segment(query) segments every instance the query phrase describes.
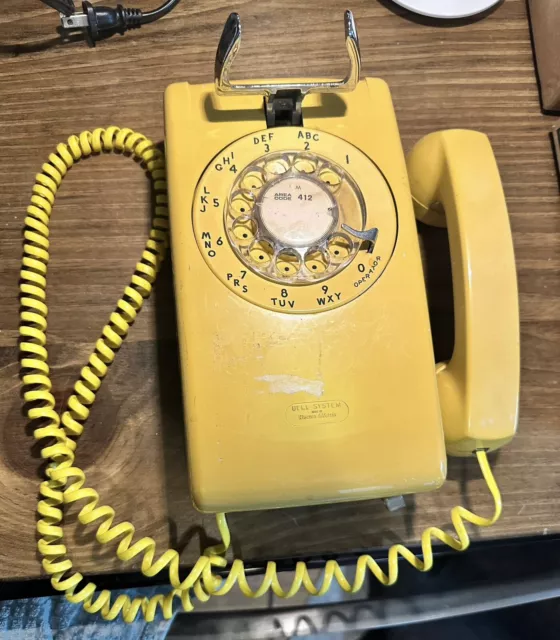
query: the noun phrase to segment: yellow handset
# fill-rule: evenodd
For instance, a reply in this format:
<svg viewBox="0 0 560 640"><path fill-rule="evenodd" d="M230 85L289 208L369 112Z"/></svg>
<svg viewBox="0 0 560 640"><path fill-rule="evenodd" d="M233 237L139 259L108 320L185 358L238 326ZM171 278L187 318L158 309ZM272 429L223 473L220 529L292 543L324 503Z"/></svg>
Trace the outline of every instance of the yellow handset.
<svg viewBox="0 0 560 640"><path fill-rule="evenodd" d="M438 367L438 386L447 452L452 455L469 455L476 449L494 450L509 442L515 433L518 419L519 381L519 315L515 263L508 214L498 169L488 138L484 134L472 131L452 130L428 135L416 145L408 158L409 179L417 218L425 223L440 226L447 224L451 254L455 315L455 345L452 359Z"/></svg>
<svg viewBox="0 0 560 640"><path fill-rule="evenodd" d="M471 132L445 132L426 137L412 152L407 171L388 88L381 80L359 79L359 47L352 16L347 12L345 25L351 68L345 81L266 81L232 84L228 72L239 45L239 18L231 15L218 50L216 85L173 85L166 93L166 156L146 137L118 126L84 132L57 146L38 174L25 221L21 285L22 380L29 419L41 421L34 433L48 462L38 509L39 551L53 587L90 612L131 622L140 613L152 621L158 609L171 618L175 598L192 611L191 595L202 601L238 586L246 596L256 598L272 590L278 597L293 597L301 588L320 596L336 581L347 592L357 592L370 572L385 586L397 581L400 556L421 572L433 567L432 538L463 551L470 545L465 523L488 527L500 517L502 501L485 454L514 436L517 414L519 355L515 273L507 215L495 163L485 136ZM360 556L352 584L336 561L330 559L318 584L312 582L305 563L298 562L291 586L282 589L274 562L268 562L261 586L251 591L242 559L226 560L231 540L224 512L216 515L223 543L207 549L183 580L177 550L158 555L153 538L136 539L133 523L115 521L115 513L87 483L85 473L75 463L77 442L101 384L152 286L168 246L168 185L172 224L172 242L193 497L204 510L257 508L387 496L436 488L445 480L445 453L476 455L494 501L494 515L485 519L458 505L450 511L455 536L431 526L421 534L422 558L398 543L389 548L387 574L369 554ZM46 284L50 216L60 183L76 161L109 150L128 154L140 161L152 179L156 200L153 225L140 261L60 415L56 410L48 368ZM171 589L149 600L101 592L74 569L63 541L63 505L80 503L79 522L96 527L96 539L103 544L117 543L116 555L125 562L138 557L146 577L167 571ZM408 174L417 214L428 222L442 223L438 202L445 208L453 260L457 337L452 361L436 373Z"/></svg>

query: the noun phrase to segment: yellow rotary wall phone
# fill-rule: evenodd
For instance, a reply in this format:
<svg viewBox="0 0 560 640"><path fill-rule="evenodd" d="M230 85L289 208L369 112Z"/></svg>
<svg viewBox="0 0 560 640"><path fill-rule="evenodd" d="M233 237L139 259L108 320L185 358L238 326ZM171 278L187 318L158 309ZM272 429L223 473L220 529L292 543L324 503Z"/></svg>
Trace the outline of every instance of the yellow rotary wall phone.
<svg viewBox="0 0 560 640"><path fill-rule="evenodd" d="M387 586L397 580L399 554L422 572L432 568L432 537L462 551L470 544L464 521L487 527L499 518L502 502L485 454L511 440L517 425L519 380L519 325L515 266L508 216L498 171L487 137L471 130L433 133L418 143L405 163L389 90L381 79L360 79L359 45L352 14L346 11L345 22L350 71L345 81L280 81L232 83L228 75L240 42L240 18L230 15L217 52L215 85L174 84L165 92L167 174L163 154L145 136L115 127L86 131L59 145L37 176L26 220L22 281L21 343L24 393L30 419L41 420L34 437L47 440L41 454L50 462L39 505L39 550L54 588L108 619L134 620L139 611L150 621L159 607L170 618L175 596L191 611L191 590L200 601L229 592L236 583L248 597L259 597L271 589L281 597L291 597L303 586L310 594L325 594L334 578L347 592L361 588L368 570ZM223 544L207 549L184 580L180 580L178 552L170 550L158 556L152 538L135 539L132 523L114 523L115 514L86 483L85 473L74 464L77 440L100 385L151 287L168 244L168 190L192 494L198 509L216 513ZM48 258L48 223L56 192L66 172L76 161L104 151L120 151L140 160L151 175L156 197L155 218L146 247L61 416L55 411L47 362L45 280ZM225 555L231 539L223 511L267 508L395 496L438 488L446 477L446 454L477 457L495 503L495 515L484 519L459 506L450 511L457 538L431 526L422 535L422 560L398 543L389 549L387 575L369 555L359 557L354 583L349 583L336 560L327 562L321 584L313 585L304 562L297 562L293 583L285 591L279 583L274 562L269 562L260 588L251 591L239 558L229 568ZM73 569L63 541L62 505L80 501L79 521L97 526L97 540L117 544L117 557L127 561L139 555L146 577L167 569L172 587L168 594L146 599L100 593ZM455 347L451 362L435 366L415 217L429 224L447 225L451 249L455 310Z"/></svg>

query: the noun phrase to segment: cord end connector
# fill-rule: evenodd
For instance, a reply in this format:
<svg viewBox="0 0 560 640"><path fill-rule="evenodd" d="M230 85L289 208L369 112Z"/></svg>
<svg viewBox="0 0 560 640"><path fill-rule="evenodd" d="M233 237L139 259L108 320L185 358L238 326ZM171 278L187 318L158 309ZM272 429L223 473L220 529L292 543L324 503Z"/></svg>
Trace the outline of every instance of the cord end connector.
<svg viewBox="0 0 560 640"><path fill-rule="evenodd" d="M69 16L61 15L61 23L63 32L68 35L78 30L84 33L89 45L93 47L97 41L108 38L116 34L123 34L130 29L141 27L142 11L138 9L127 9L120 5L115 8L103 6L94 6L86 0L82 3L82 13L75 13Z"/></svg>
<svg viewBox="0 0 560 640"><path fill-rule="evenodd" d="M83 0L82 5L82 13L61 14L61 27L64 35L70 36L78 32L84 33L89 45L94 47L97 41L105 39L117 34L123 35L128 30L138 28L147 23L153 22L166 14L177 4L179 0L169 0L157 10L147 13L139 9L132 9L126 8L119 4L116 8L101 6L94 6L87 0Z"/></svg>

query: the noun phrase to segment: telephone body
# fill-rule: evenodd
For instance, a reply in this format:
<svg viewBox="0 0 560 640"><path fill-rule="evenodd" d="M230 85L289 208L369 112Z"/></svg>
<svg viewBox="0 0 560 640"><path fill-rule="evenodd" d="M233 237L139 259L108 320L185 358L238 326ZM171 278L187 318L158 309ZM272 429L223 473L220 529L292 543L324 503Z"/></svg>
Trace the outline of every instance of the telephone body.
<svg viewBox="0 0 560 640"><path fill-rule="evenodd" d="M241 36L237 17L224 31L216 85L174 84L165 95L166 147L172 248L192 497L197 508L208 513L388 497L437 489L446 478L446 454L468 456L478 449L493 450L507 443L516 431L519 387L519 324L515 268L509 221L498 170L488 139L479 132L454 130L430 134L415 146L406 163L388 85L376 77L359 80L359 52L353 22L347 13L347 43L352 65L347 81L253 81L233 86L227 76ZM429 224L447 225L452 259L456 332L453 358L436 369L415 216Z"/></svg>

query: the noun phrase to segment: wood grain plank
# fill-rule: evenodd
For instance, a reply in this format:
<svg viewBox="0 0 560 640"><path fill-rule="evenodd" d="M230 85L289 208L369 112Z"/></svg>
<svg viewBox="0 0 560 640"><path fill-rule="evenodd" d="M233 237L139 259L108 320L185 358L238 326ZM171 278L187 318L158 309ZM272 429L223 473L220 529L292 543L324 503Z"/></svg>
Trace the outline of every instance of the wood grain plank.
<svg viewBox="0 0 560 640"><path fill-rule="evenodd" d="M335 1L182 2L172 16L149 28L107 41L92 51L79 43L63 46L51 43L58 18L35 0L3 0L0 12L0 171L2 182L0 213L0 579L39 577L42 570L36 553L35 508L42 464L21 410L17 359L18 283L22 224L35 173L52 148L71 133L112 123L131 126L160 141L163 137L162 94L168 83L211 81L215 48L228 12L236 9L243 17L244 41L235 72L240 76L343 75L346 69L340 4ZM509 205L518 265L522 328L522 379L520 432L512 444L492 457L505 500L504 518L493 530L473 532L475 538L560 533L560 278L560 198L548 133L553 120L540 114L524 0L508 0L484 20L449 28L420 24L374 0L355 0L352 5L359 28L365 74L384 77L391 86L405 149L431 130L450 127L473 128L488 132L495 149ZM161 548L179 547L185 564L194 562L205 530L215 536L212 518L203 517L191 507L186 466L171 277L169 265L109 374L92 413L79 448L78 461L86 469L88 482L117 510L119 518L133 520L139 535L153 535ZM150 216L149 189L141 170L125 159L105 157L80 163L65 181L52 218L52 261L48 274L50 358L57 401L60 408L141 252ZM235 551L247 559L329 553L383 546L396 541L416 541L426 524L449 524L449 509L458 502L487 513L491 504L473 460L449 460L449 482L438 492L407 498L408 510L391 514L378 501L232 515L231 520ZM423 229L437 355L449 356L452 302L445 232ZM91 530L79 528L71 509L65 527L70 552L80 571L113 572L122 569L111 551L95 546ZM151 0L137 0L138 7L150 8Z"/></svg>

